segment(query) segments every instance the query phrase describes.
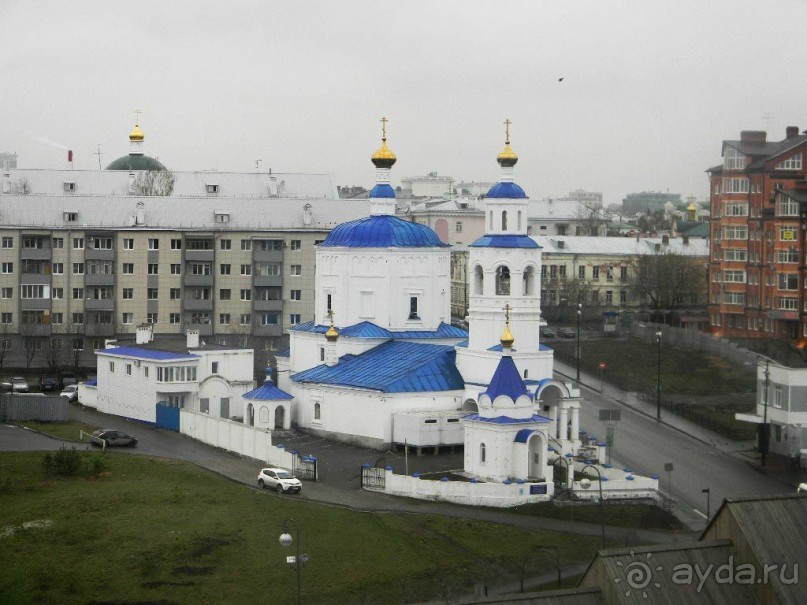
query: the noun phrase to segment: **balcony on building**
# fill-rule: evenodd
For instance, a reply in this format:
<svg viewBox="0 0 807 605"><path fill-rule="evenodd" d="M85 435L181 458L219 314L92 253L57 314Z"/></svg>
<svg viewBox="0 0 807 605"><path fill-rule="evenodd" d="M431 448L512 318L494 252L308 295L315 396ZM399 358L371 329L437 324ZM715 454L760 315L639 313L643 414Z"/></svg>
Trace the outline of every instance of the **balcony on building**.
<svg viewBox="0 0 807 605"><path fill-rule="evenodd" d="M211 314L203 314L191 312L187 312L183 314L183 322L186 328L189 328L199 330L200 336L210 336L213 332Z"/></svg>
<svg viewBox="0 0 807 605"><path fill-rule="evenodd" d="M50 267L50 262L41 260L23 260L21 264L20 285L31 284L50 284L51 280Z"/></svg>
<svg viewBox="0 0 807 605"><path fill-rule="evenodd" d="M23 235L21 239L21 260L49 260L52 254L51 245L51 239L50 235Z"/></svg>
<svg viewBox="0 0 807 605"><path fill-rule="evenodd" d="M212 237L210 238L190 238L185 240L185 250L184 257L186 261L193 261L210 262L214 261L215 241Z"/></svg>
<svg viewBox="0 0 807 605"><path fill-rule="evenodd" d="M212 287L214 284L214 277L212 269L212 262L205 271L198 270L194 271L193 267L194 263L186 263L185 268L185 272L183 282L185 286L201 286Z"/></svg>
<svg viewBox="0 0 807 605"><path fill-rule="evenodd" d="M253 325L252 330L252 334L255 336L281 336L283 333L282 325L279 323L275 325Z"/></svg>
<svg viewBox="0 0 807 605"><path fill-rule="evenodd" d="M253 276L253 285L257 287L281 287L283 284L283 279L282 275L263 275L257 274Z"/></svg>
<svg viewBox="0 0 807 605"><path fill-rule="evenodd" d="M20 311L40 311L49 310L51 307L51 300L48 298L20 298Z"/></svg>
<svg viewBox="0 0 807 605"><path fill-rule="evenodd" d="M213 302L212 298L198 298L189 296L184 299L183 309L189 311L213 311Z"/></svg>
<svg viewBox="0 0 807 605"><path fill-rule="evenodd" d="M282 262L283 258L283 254L284 244L283 240L254 240L252 244L253 248L253 260L256 262Z"/></svg>

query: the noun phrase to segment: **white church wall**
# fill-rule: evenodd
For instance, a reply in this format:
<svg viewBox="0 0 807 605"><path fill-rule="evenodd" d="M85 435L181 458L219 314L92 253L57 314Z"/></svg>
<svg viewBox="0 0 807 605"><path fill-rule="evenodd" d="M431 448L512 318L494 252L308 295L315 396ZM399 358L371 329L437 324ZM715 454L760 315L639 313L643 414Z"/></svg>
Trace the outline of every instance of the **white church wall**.
<svg viewBox="0 0 807 605"><path fill-rule="evenodd" d="M97 392L97 409L102 412L151 423L156 423L156 404L158 400L156 393L156 371L149 372L149 377L144 376L142 361L139 367L135 365L135 360L121 357L99 356L97 366L98 387ZM127 374L127 365L131 365L131 374Z"/></svg>
<svg viewBox="0 0 807 605"><path fill-rule="evenodd" d="M501 352L458 347L456 364L467 385L488 385L501 359ZM513 360L523 378L526 370L528 379L539 380L553 376L553 350L537 351L537 343L531 351L519 350L519 342L522 348L528 347L526 342L517 337L516 351L512 352ZM470 394L477 390L484 390L484 388L469 388ZM505 328L503 319L501 325L501 332ZM476 401L478 393L472 397Z"/></svg>
<svg viewBox="0 0 807 605"><path fill-rule="evenodd" d="M389 468L385 473L385 488L375 489L371 491L382 491L387 494L427 500L451 502L466 505L505 508L536 502L549 501L554 494L554 486L553 482L543 483L517 482L508 483L498 482L484 482L423 480L418 477L394 474Z"/></svg>
<svg viewBox="0 0 807 605"><path fill-rule="evenodd" d="M451 445L460 445L464 443L464 433L461 418L469 412L452 410L439 412L401 412L393 414L393 434L392 441L397 444L404 444L415 447L425 447Z"/></svg>
<svg viewBox="0 0 807 605"><path fill-rule="evenodd" d="M327 300L330 294L336 325L349 326L366 320L391 330L435 330L441 321L450 323L450 252L445 248L362 249L320 248L317 252L317 260L315 317L318 324L328 323ZM410 297L418 298L417 319L410 319Z"/></svg>
<svg viewBox="0 0 807 605"><path fill-rule="evenodd" d="M503 481L509 477L512 468L513 444L513 433L511 428L489 423L483 423L471 421L464 421L465 432L464 469L469 474L482 478ZM484 461L482 454L484 444Z"/></svg>
<svg viewBox="0 0 807 605"><path fill-rule="evenodd" d="M97 408L97 387L87 385L84 383L80 383L78 389L78 402L86 407Z"/></svg>
<svg viewBox="0 0 807 605"><path fill-rule="evenodd" d="M193 350L192 353L200 357L197 374L197 380L201 382L206 378L215 374L226 377L230 382L245 381L252 381L254 377L254 369L253 365L254 355L251 349L241 350ZM215 373L213 369L213 363L218 364Z"/></svg>

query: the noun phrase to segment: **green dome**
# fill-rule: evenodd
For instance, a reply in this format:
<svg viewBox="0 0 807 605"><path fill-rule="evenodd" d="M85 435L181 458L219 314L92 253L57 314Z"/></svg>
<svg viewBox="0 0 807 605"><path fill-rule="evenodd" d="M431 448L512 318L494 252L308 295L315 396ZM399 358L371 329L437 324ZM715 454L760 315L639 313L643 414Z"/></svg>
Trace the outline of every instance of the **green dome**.
<svg viewBox="0 0 807 605"><path fill-rule="evenodd" d="M105 170L110 170L163 171L167 168L157 160L148 156L141 154L130 154L121 157L110 163Z"/></svg>

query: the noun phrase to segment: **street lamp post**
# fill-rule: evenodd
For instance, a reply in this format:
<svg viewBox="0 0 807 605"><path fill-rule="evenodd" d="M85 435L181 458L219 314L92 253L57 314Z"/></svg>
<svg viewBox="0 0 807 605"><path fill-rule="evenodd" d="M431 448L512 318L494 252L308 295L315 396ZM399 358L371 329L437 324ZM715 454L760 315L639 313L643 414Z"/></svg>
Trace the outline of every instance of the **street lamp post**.
<svg viewBox="0 0 807 605"><path fill-rule="evenodd" d="M657 421L661 421L661 352L662 332L660 330L656 332L657 344Z"/></svg>
<svg viewBox="0 0 807 605"><path fill-rule="evenodd" d="M581 473L585 473L586 470L590 468L596 472L598 476L598 481L600 504L600 519L601 523L602 545L604 549L606 545L605 539L604 502L602 492L602 477L599 469L592 465L587 465L582 468ZM581 487L586 490L590 488L591 482L589 478L584 475L580 482Z"/></svg>
<svg viewBox="0 0 807 605"><path fill-rule="evenodd" d="M580 381L580 329L583 303L578 303L577 307L577 321L576 344L576 379L579 384Z"/></svg>
<svg viewBox="0 0 807 605"><path fill-rule="evenodd" d="M762 468L766 466L766 456L768 448L768 439L769 437L767 423L767 418L769 394L769 379L770 375L769 364L769 360L766 359L764 374L765 380L763 407L763 418L762 431L760 435L760 442L761 464Z"/></svg>
<svg viewBox="0 0 807 605"><path fill-rule="evenodd" d="M284 547L290 546L295 540L291 537L289 526L293 526L296 536L296 556L293 558L297 576L297 605L301 605L301 570L303 563L308 559L306 555L300 553L300 528L299 523L292 519L287 519L283 521L283 532L279 538L279 543ZM287 560L290 564L292 557L288 557Z"/></svg>

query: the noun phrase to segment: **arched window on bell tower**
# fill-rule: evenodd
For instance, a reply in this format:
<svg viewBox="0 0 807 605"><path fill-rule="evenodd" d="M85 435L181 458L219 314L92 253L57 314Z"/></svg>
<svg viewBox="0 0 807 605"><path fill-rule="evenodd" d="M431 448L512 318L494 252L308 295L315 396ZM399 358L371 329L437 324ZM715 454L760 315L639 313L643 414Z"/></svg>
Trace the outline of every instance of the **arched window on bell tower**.
<svg viewBox="0 0 807 605"><path fill-rule="evenodd" d="M522 212L520 209L517 214L517 227L519 232L521 231L522 227Z"/></svg>
<svg viewBox="0 0 807 605"><path fill-rule="evenodd" d="M474 294L482 296L484 293L484 275L483 270L481 266L477 265L474 270Z"/></svg>
<svg viewBox="0 0 807 605"><path fill-rule="evenodd" d="M505 265L501 265L496 270L496 295L510 296L510 269Z"/></svg>
<svg viewBox="0 0 807 605"><path fill-rule="evenodd" d="M532 296L534 293L535 271L534 267L530 267L532 266L526 268L523 274L523 296Z"/></svg>
<svg viewBox="0 0 807 605"><path fill-rule="evenodd" d="M502 219L501 223L502 227L502 231L506 231L507 229L507 211L502 211Z"/></svg>

